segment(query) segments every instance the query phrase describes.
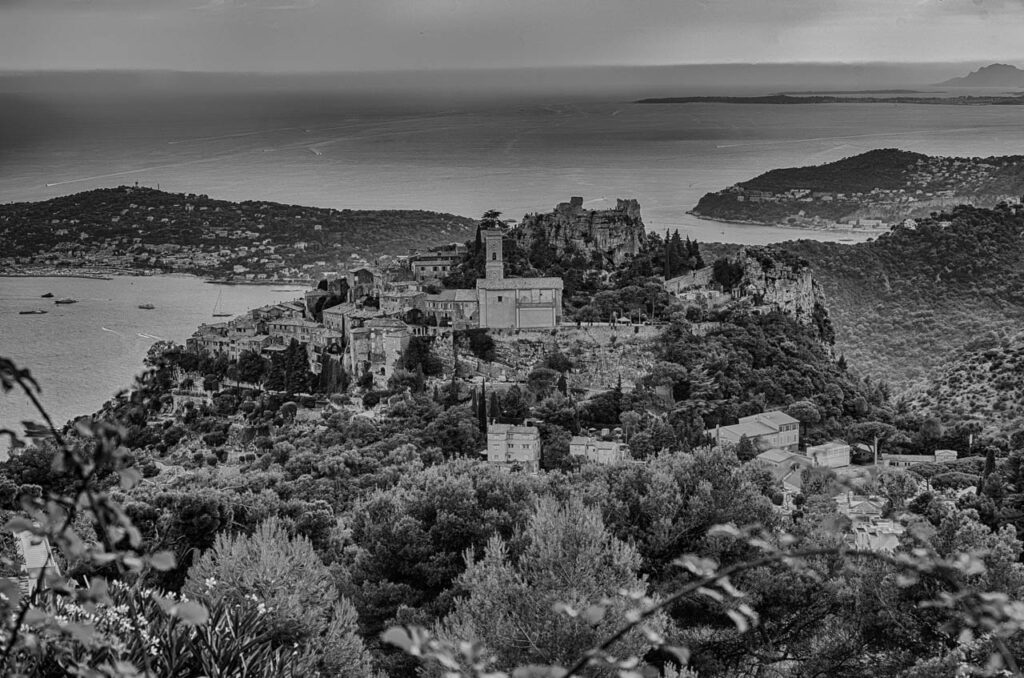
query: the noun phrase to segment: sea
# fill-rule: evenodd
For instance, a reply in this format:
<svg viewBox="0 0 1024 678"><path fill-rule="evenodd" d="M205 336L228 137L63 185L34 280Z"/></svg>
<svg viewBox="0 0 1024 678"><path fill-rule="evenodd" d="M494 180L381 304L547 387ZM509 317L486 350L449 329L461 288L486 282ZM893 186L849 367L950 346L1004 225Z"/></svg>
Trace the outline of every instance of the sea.
<svg viewBox="0 0 1024 678"><path fill-rule="evenodd" d="M128 388L145 368L144 360L150 347L160 339L183 343L200 324L222 321L212 317L214 308L237 315L260 305L302 297L302 290L294 286L230 285L208 284L198 277L183 275L125 276L108 280L64 277L0 277L0 356L11 358L19 367L28 368L42 390L38 397L56 423L95 411L120 390ZM0 427L21 431L22 420L41 421L28 399L18 391L0 395ZM56 305L54 299L76 298L77 304ZM46 315L22 315L19 311L45 309ZM156 307L150 310L137 308L148 303ZM0 449L4 449L8 440L0 440ZM50 292L55 298L40 298Z"/></svg>
<svg viewBox="0 0 1024 678"><path fill-rule="evenodd" d="M69 76L0 73L0 202L33 201L100 187L138 184L232 200L260 200L343 209L427 209L474 217L495 208L511 219L549 209L572 196L583 196L587 208L613 207L617 198L637 198L648 229L709 241L758 244L801 238L856 242L873 234L730 224L699 219L688 213L703 195L775 168L826 163L876 148L896 148L938 155L983 156L1024 153L1024 111L1021 107L842 103L825 105L635 104L636 97L701 94L668 72L640 87L625 86L638 76L620 73L617 87L603 87L598 76L582 87L537 80L537 88L497 86L486 73L446 89L451 79L427 76L377 82L371 74L360 79L215 77L76 74ZM47 402L59 419L92 411L139 372L152 336L181 341L210 316L219 288L188 277L93 280L0 278L0 355L10 355L39 375ZM236 311L291 295L263 287L224 287L224 300ZM16 311L37 306L44 291L81 300L41 316L19 316ZM7 396L0 400L0 427L11 425L27 414ZM783 90L763 83L744 94ZM809 80L804 89L834 89ZM848 90L861 83L848 78L840 84ZM153 312L136 309L139 303L155 304ZM530 80L506 75L504 83Z"/></svg>

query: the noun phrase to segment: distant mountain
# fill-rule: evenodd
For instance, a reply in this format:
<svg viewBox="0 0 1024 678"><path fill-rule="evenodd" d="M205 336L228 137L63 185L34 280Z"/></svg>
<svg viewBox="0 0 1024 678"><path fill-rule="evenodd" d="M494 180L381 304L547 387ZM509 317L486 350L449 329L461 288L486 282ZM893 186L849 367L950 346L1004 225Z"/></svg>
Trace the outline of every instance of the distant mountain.
<svg viewBox="0 0 1024 678"><path fill-rule="evenodd" d="M938 417L944 424L952 424L965 419L976 419L991 429L1009 432L1024 429L1024 333L1000 338L991 336L980 338L963 350L954 352L948 362L932 376L920 391L910 394L907 399L910 408L925 415Z"/></svg>
<svg viewBox="0 0 1024 678"><path fill-rule="evenodd" d="M1006 64L992 64L981 68L965 76L955 78L939 83L938 86L951 87L1000 87L1005 88L1024 87L1024 71L1014 66Z"/></svg>
<svg viewBox="0 0 1024 678"><path fill-rule="evenodd" d="M967 345L985 336L998 337L1024 328L1024 207L1006 206L993 209L958 207L948 213L921 220L912 228L900 226L870 242L848 245L803 240L779 245L810 262L814 279L822 286L836 335L836 353L844 354L850 366L901 388L928 382Z"/></svg>

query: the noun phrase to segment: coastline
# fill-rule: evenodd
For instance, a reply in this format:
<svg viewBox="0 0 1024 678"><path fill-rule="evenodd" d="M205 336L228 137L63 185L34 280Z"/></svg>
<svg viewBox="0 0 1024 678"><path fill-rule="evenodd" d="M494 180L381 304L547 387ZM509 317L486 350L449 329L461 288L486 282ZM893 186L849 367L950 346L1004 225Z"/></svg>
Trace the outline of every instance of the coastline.
<svg viewBox="0 0 1024 678"><path fill-rule="evenodd" d="M787 229L795 231L806 231L852 233L867 234L875 235L890 232L890 227L878 228L867 228L836 226L801 226L785 223L768 223L759 221L747 220L724 219L708 216L687 210L687 214L701 220L710 222L748 226L758 226Z"/></svg>

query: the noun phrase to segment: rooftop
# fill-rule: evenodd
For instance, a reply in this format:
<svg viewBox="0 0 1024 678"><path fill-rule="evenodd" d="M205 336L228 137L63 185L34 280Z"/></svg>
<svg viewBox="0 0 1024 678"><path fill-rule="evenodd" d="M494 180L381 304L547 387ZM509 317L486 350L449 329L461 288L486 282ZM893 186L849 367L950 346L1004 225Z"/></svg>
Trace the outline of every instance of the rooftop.
<svg viewBox="0 0 1024 678"><path fill-rule="evenodd" d="M773 448L757 455L756 459L774 464L782 464L794 457L800 456L777 448Z"/></svg>
<svg viewBox="0 0 1024 678"><path fill-rule="evenodd" d="M799 424L800 421L781 411L775 410L740 418L740 424L755 421L766 422L778 426L792 424Z"/></svg>
<svg viewBox="0 0 1024 678"><path fill-rule="evenodd" d="M426 295L426 301L437 302L473 302L477 301L476 291L468 289L446 289L436 294L430 294Z"/></svg>
<svg viewBox="0 0 1024 678"><path fill-rule="evenodd" d="M492 280L485 278L477 279L476 284L477 289L491 289L495 290L516 289L563 289L563 280L559 277L541 277L537 278L504 278L497 280Z"/></svg>

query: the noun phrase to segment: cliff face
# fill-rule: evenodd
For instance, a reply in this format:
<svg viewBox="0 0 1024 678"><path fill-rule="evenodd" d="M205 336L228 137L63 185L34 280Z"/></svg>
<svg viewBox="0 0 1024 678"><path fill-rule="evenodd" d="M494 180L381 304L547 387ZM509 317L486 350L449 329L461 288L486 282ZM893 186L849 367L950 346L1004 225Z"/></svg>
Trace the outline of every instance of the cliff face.
<svg viewBox="0 0 1024 678"><path fill-rule="evenodd" d="M743 267L744 275L739 292L753 301L756 306L768 306L791 315L799 321L806 324L817 322L816 316L821 314L824 307L824 294L812 277L810 268L807 263L790 255L765 248L745 248L740 251L738 259Z"/></svg>
<svg viewBox="0 0 1024 678"><path fill-rule="evenodd" d="M584 210L582 197L573 197L569 202L561 203L550 213L526 215L516 233L521 244L528 247L538 238L545 238L559 256L564 254L568 248L573 247L584 253L599 252L612 263L618 265L629 255L637 255L646 237L638 201L634 199L619 199L614 209L602 210Z"/></svg>

